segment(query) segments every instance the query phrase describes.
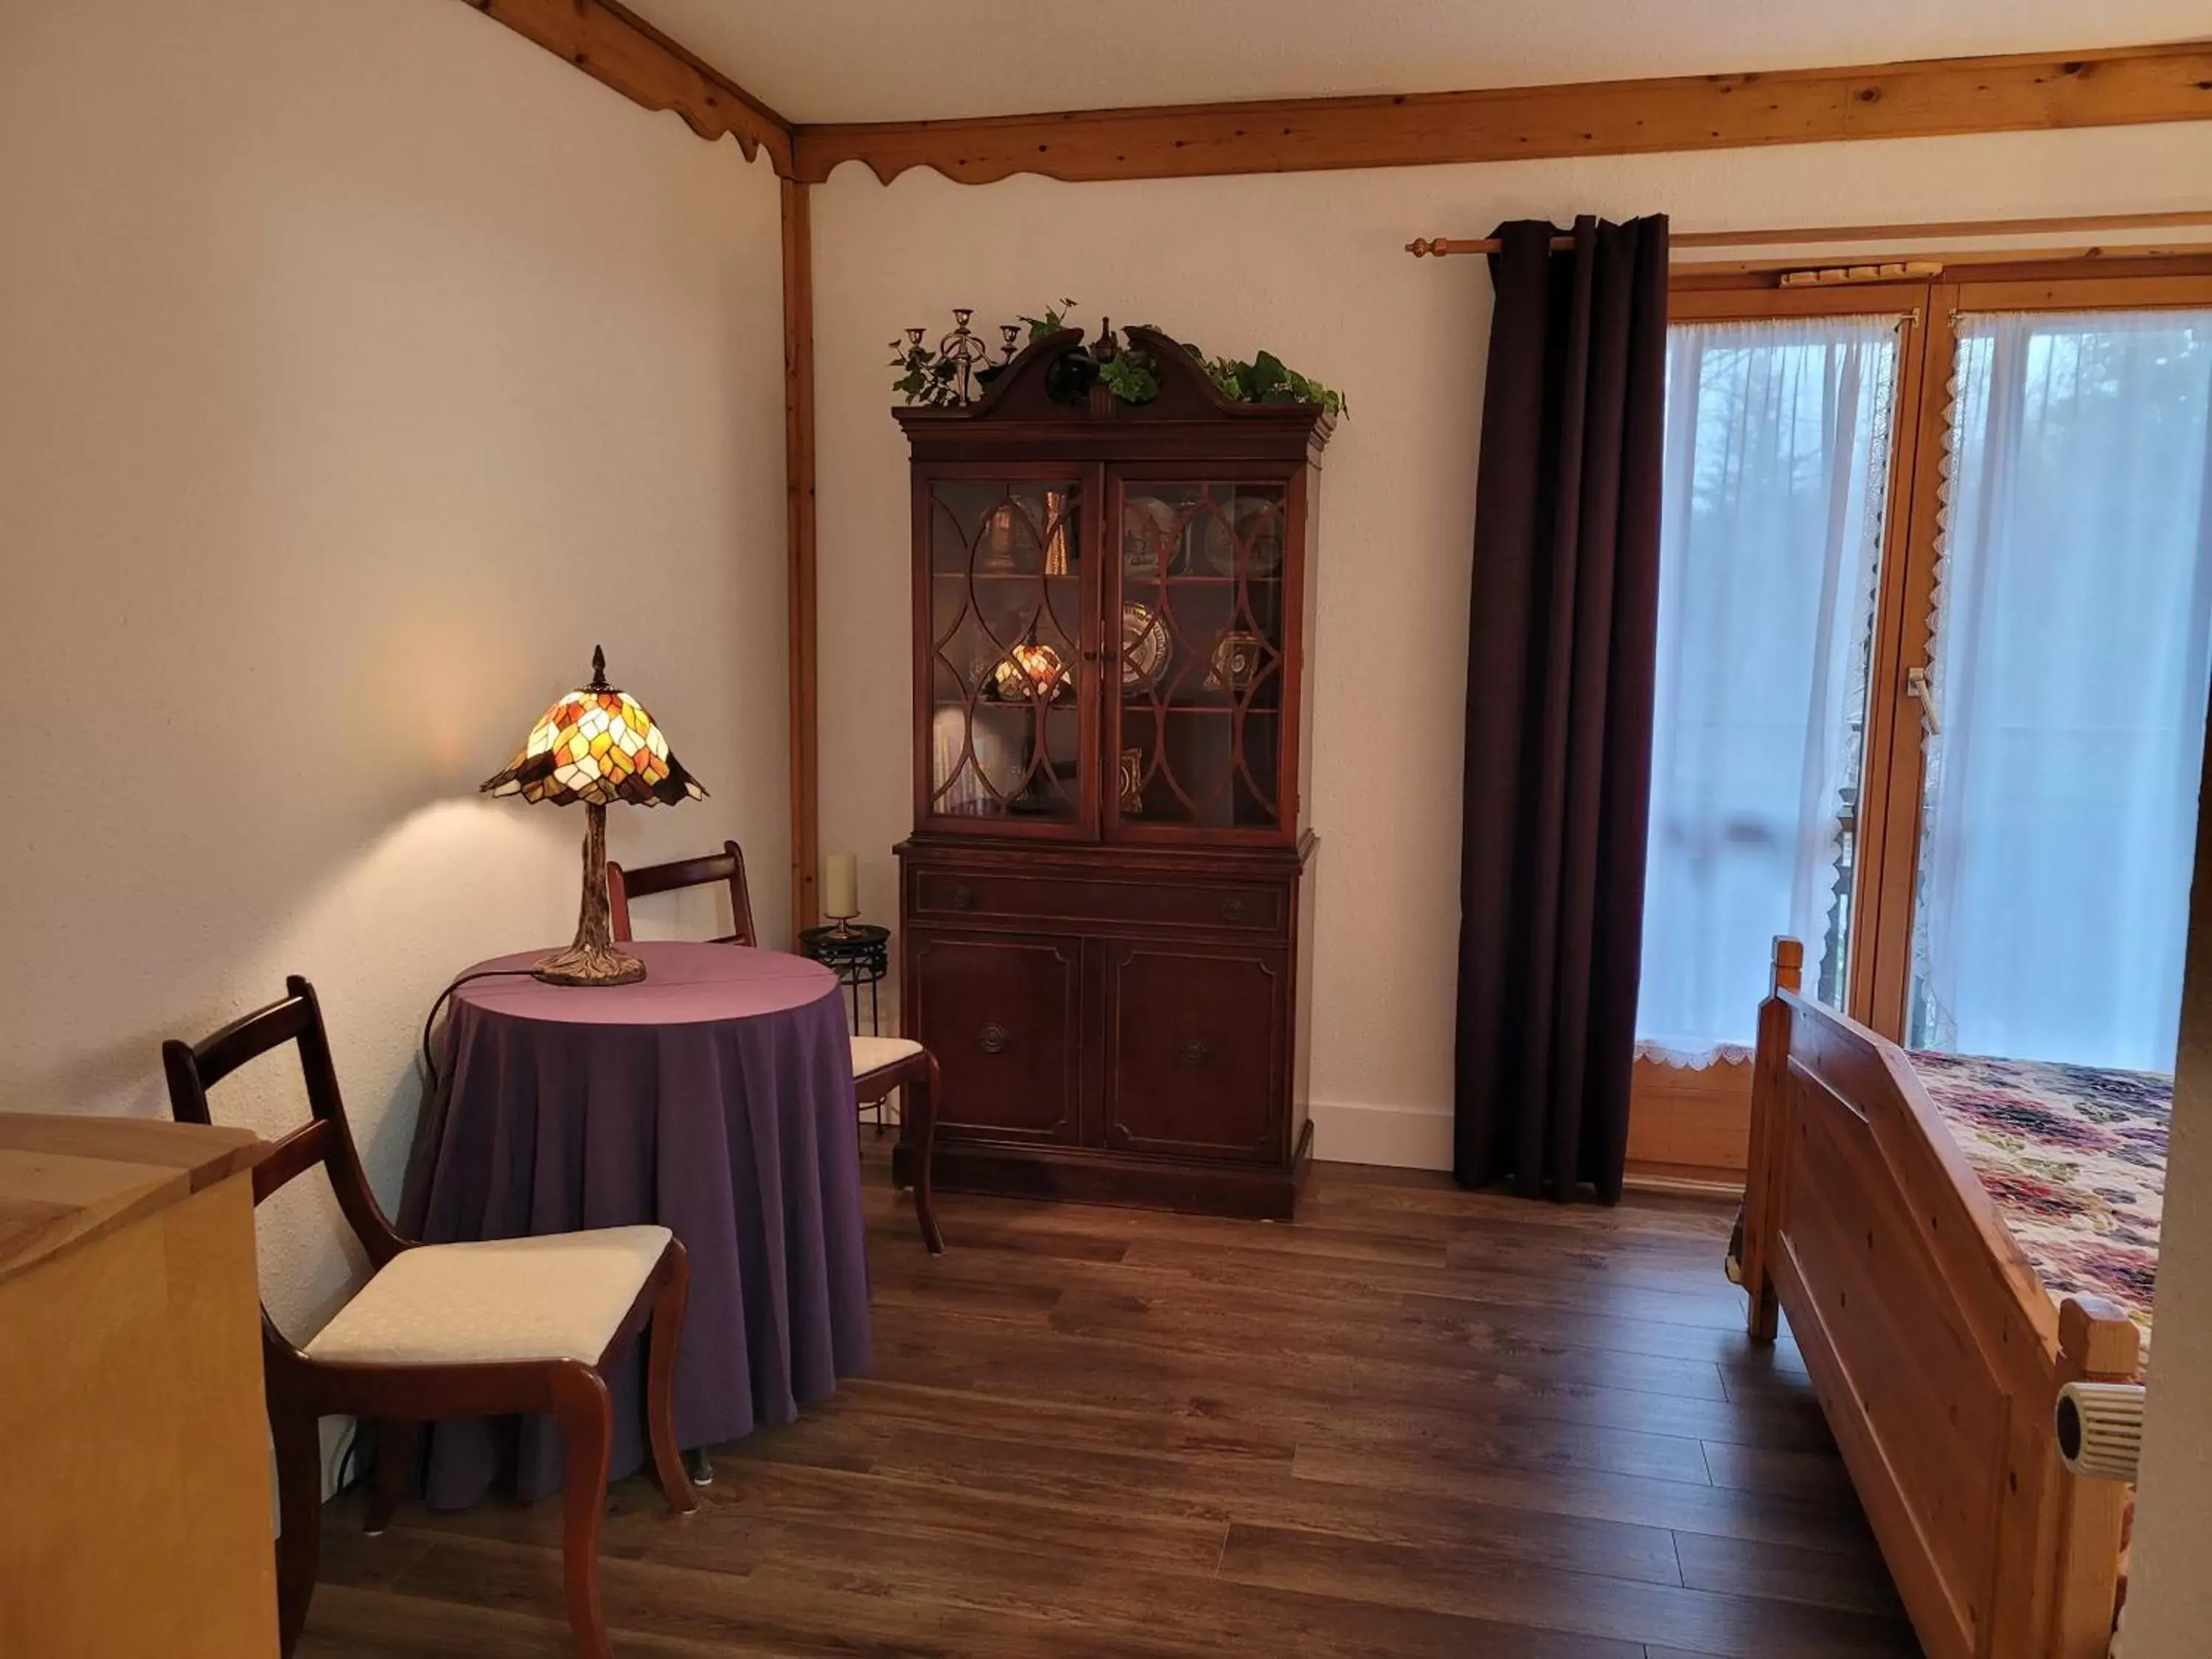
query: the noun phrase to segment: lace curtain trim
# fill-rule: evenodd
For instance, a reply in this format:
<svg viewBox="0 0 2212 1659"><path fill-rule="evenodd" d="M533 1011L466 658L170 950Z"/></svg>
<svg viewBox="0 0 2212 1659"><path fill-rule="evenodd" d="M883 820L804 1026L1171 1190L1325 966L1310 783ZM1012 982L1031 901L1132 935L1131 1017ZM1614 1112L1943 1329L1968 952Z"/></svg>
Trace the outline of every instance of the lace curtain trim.
<svg viewBox="0 0 2212 1659"><path fill-rule="evenodd" d="M1646 1039L1636 1042L1635 1059L1680 1069L1703 1071L1717 1064L1747 1064L1754 1058L1752 1045L1727 1042L1687 1047L1676 1047L1658 1040Z"/></svg>
<svg viewBox="0 0 2212 1659"><path fill-rule="evenodd" d="M1952 373L1945 385L1937 473L1935 550L1930 592L1925 623L1926 707L1945 708L1946 656L1940 647L1952 592L1954 492L1960 452L1961 408L1964 395L1963 346L1957 343L1963 319L1954 318ZM1945 1049L1955 1043L1956 1022L1948 1010L1937 1006L1926 989L1933 984L1927 905L1915 902L1909 945L1914 1000L1923 1005L1906 1008L1907 1036L1916 1045ZM1918 732L1923 754L1922 808L1924 817L1934 811L1940 794L1945 750L1928 731L1923 714Z"/></svg>

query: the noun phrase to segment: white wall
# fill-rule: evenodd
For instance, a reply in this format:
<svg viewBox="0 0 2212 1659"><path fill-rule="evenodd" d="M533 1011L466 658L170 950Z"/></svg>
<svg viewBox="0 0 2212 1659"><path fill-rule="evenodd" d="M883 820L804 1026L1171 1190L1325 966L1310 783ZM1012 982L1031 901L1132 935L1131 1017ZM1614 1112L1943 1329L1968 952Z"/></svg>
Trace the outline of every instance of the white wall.
<svg viewBox="0 0 2212 1659"><path fill-rule="evenodd" d="M1212 350L1244 357L1262 346L1347 394L1352 407L1324 458L1309 819L1322 837L1312 1084L1321 1157L1448 1164L1460 769L1473 491L1489 297L1481 259L1414 260L1401 250L1415 234L1482 235L1503 218L1668 211L1682 228L1993 217L2196 207L2212 163L2212 125L1347 173L1069 185L1030 176L974 188L917 169L885 188L857 163L841 167L814 199L821 563L822 697L823 846L860 853L864 907L880 915L896 908L893 843L909 830L910 687L902 674L836 670L908 658L907 459L889 407L886 343L908 325L949 327L948 308L971 305L987 325L1073 295L1082 321L1155 322Z"/></svg>
<svg viewBox="0 0 2212 1659"><path fill-rule="evenodd" d="M581 814L476 798L554 695L586 676L595 641L714 794L703 805L610 813L612 850L624 860L743 840L769 927L788 915L778 187L767 167L633 105L456 0L49 0L0 7L0 675L7 706L0 894L8 969L0 994L0 1109L161 1112L157 1042L204 1032L307 973L322 992L351 1113L379 1193L394 1201L419 1096L411 1054L428 1004L451 975L485 955L567 941L574 924ZM342 1295L346 1270L331 1207L286 1196L264 1228L264 1279L281 1320L311 1328ZM218 1094L217 1112L276 1130L301 1111L295 1085L261 1090L246 1079Z"/></svg>

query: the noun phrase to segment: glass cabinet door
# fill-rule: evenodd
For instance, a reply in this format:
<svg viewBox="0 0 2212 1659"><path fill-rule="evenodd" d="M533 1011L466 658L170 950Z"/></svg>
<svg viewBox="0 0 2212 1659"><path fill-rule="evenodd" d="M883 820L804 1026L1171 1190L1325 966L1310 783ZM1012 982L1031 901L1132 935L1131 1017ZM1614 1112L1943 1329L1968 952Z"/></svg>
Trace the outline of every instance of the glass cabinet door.
<svg viewBox="0 0 2212 1659"><path fill-rule="evenodd" d="M987 822L996 831L1023 823L1080 830L1085 817L1085 708L1091 706L1083 658L1084 570L1082 478L1073 472L1060 477L934 477L927 482L927 812L941 818Z"/></svg>
<svg viewBox="0 0 2212 1659"><path fill-rule="evenodd" d="M1273 833L1283 824L1285 804L1279 799L1285 691L1285 565L1289 552L1289 491L1283 483L1128 481L1119 481L1110 526L1118 579L1119 615L1106 617L1109 668L1106 694L1113 709L1106 773L1112 820L1127 834L1142 837L1146 826Z"/></svg>

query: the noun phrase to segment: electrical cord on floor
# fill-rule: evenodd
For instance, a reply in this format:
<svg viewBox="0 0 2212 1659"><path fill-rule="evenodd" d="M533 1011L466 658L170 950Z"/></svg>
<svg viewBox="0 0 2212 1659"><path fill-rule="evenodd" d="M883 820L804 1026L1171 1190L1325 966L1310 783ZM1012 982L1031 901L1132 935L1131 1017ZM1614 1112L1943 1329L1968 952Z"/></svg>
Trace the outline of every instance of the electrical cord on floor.
<svg viewBox="0 0 2212 1659"><path fill-rule="evenodd" d="M431 1037L438 1013L456 990L465 984L478 979L498 976L526 975L533 973L532 968L480 969L464 974L448 983L433 1002L422 1030L421 1053L430 1094L434 1094L439 1084L439 1074L432 1052Z"/></svg>

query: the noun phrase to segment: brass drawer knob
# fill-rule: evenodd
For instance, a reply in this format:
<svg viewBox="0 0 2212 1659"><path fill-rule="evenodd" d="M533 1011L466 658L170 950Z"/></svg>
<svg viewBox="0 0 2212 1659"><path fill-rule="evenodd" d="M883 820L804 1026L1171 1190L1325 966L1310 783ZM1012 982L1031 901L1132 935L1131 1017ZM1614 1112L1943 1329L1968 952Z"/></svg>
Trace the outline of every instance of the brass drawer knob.
<svg viewBox="0 0 2212 1659"><path fill-rule="evenodd" d="M1219 908L1220 917L1223 921L1232 924L1241 922L1245 919L1249 906L1243 898L1232 896L1224 900Z"/></svg>
<svg viewBox="0 0 2212 1659"><path fill-rule="evenodd" d="M973 905L974 893L970 885L964 882L955 882L946 890L945 896L947 908L957 910L966 910Z"/></svg>
<svg viewBox="0 0 2212 1659"><path fill-rule="evenodd" d="M986 1054L997 1054L1004 1052L1011 1046L1011 1034L1002 1026L992 1022L985 1025L978 1035L977 1041L979 1048Z"/></svg>
<svg viewBox="0 0 2212 1659"><path fill-rule="evenodd" d="M1187 1040L1179 1045L1176 1053L1178 1062L1188 1068L1203 1066L1210 1058L1210 1049L1203 1041L1195 1038Z"/></svg>

